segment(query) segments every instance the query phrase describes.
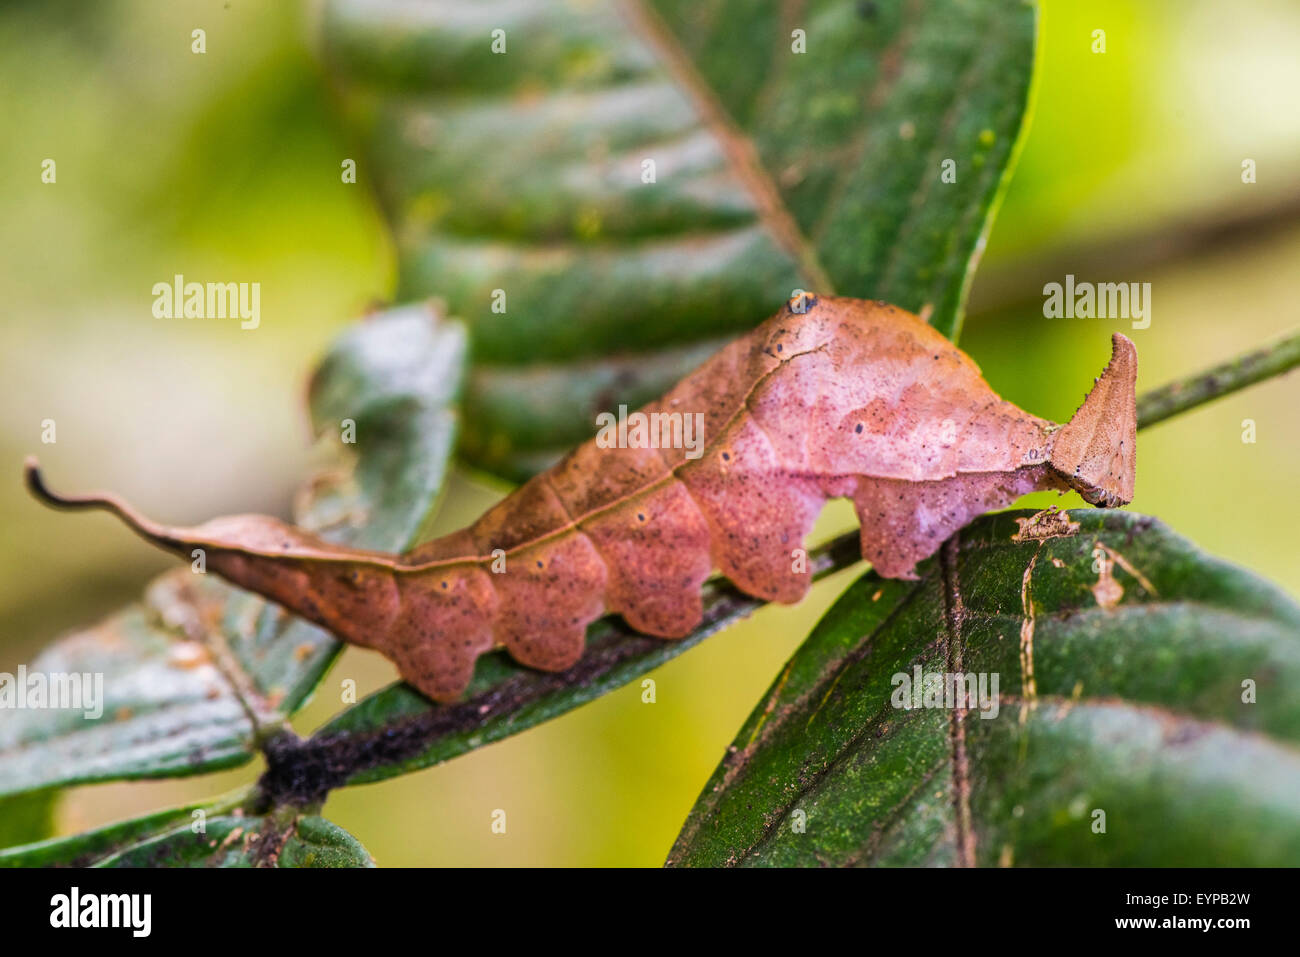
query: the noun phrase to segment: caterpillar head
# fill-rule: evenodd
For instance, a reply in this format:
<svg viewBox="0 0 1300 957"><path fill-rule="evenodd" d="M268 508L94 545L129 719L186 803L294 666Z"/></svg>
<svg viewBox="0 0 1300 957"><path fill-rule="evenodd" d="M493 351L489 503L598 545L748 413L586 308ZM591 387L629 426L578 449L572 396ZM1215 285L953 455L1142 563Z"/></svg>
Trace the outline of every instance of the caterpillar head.
<svg viewBox="0 0 1300 957"><path fill-rule="evenodd" d="M1089 503L1099 507L1117 507L1129 503L1133 499L1135 479L1136 403L1135 394L1137 356L1134 344L1121 333L1112 335L1112 357L1093 389L1071 419L1055 435L1050 461L1052 468Z"/></svg>

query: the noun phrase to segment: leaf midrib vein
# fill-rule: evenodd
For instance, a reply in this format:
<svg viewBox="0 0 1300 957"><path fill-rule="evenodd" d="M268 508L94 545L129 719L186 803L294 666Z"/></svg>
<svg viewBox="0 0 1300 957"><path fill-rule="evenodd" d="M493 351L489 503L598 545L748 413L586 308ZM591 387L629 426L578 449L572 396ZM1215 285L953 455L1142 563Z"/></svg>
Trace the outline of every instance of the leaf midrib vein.
<svg viewBox="0 0 1300 957"><path fill-rule="evenodd" d="M673 33L655 11L643 0L621 0L620 9L631 28L658 56L667 73L693 105L705 127L712 132L733 173L755 202L759 218L778 246L791 256L813 291L826 296L835 293L830 277L818 259L815 247L804 234L787 208L778 188L761 164L755 146L727 113Z"/></svg>

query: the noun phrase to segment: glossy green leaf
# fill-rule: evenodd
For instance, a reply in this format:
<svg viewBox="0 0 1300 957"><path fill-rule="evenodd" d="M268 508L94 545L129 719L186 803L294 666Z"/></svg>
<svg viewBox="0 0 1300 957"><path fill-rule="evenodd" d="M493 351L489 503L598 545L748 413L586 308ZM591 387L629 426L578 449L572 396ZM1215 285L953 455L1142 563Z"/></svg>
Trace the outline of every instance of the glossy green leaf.
<svg viewBox="0 0 1300 957"><path fill-rule="evenodd" d="M676 865L1295 865L1300 847L1300 610L1273 585L1206 555L1155 520L1131 513L1088 510L1068 513L1079 528L1059 538L1015 540L1025 512L988 516L961 533L960 549L924 565L919 582L885 581L866 573L830 609L754 710L701 795L668 859ZM999 708L961 712L949 707L911 707L900 677L927 674L999 675Z"/></svg>
<svg viewBox="0 0 1300 957"><path fill-rule="evenodd" d="M356 839L326 819L284 807L263 815L247 811L249 792L241 791L221 800L170 809L68 837L58 838L0 851L0 867L371 867L374 861Z"/></svg>
<svg viewBox="0 0 1300 957"><path fill-rule="evenodd" d="M155 580L142 601L95 626L57 641L26 668L29 673L79 673L102 677L101 714L81 709L16 710L0 724L0 796L78 782L191 774L239 764L253 756L258 738L277 728L302 705L340 649L330 634L287 615L277 606L182 567ZM355 466L312 484L304 494L297 520L330 538L370 548L400 550L415 541L431 511L444 477L457 423L455 408L465 351L463 327L438 319L429 305L399 308L351 326L328 353L311 384L311 411L316 433L333 438Z"/></svg>
<svg viewBox="0 0 1300 957"><path fill-rule="evenodd" d="M247 795L244 791L230 797L214 802L203 802L153 813L142 817L115 823L82 833L39 841L0 851L0 867L80 867L91 866L145 841L183 827L189 828L201 814L223 815L237 808Z"/></svg>
<svg viewBox="0 0 1300 957"><path fill-rule="evenodd" d="M358 177L373 186L396 237L404 296L438 295L471 325L475 364L467 393L463 451L475 462L515 478L535 470L594 431L595 413L660 395L722 340L753 327L798 289L887 300L924 316L955 339L966 287L1025 116L1034 53L1035 9L1016 0L820 0L798 5L707 0L654 0L578 5L539 0L440 0L423 4L331 0L325 7L322 45L364 151Z"/></svg>
<svg viewBox="0 0 1300 957"><path fill-rule="evenodd" d="M329 821L314 815L295 816L291 812L262 817L237 815L208 817L200 834L188 824L133 846L95 863L96 867L220 867L227 868L262 867L329 868L374 866L373 858L354 837Z"/></svg>

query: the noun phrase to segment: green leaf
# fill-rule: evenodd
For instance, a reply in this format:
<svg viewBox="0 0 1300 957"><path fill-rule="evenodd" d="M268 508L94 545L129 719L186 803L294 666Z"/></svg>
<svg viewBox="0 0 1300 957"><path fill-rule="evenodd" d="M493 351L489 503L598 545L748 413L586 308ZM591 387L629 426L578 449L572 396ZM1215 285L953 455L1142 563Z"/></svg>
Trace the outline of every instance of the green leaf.
<svg viewBox="0 0 1300 957"><path fill-rule="evenodd" d="M1023 126L1034 56L1035 8L1007 0L828 0L800 6L692 0L576 5L537 0L409 5L330 0L324 14L324 52L366 155L359 174L372 183L397 240L400 285L406 296L438 295L471 325L475 361L467 393L462 451L473 461L514 478L536 470L593 431L595 414L623 402L636 406L662 393L721 341L753 327L798 289L884 299L918 313L955 340L969 277ZM956 181L942 178L950 159ZM801 30L806 52L794 51Z"/></svg>
<svg viewBox="0 0 1300 957"><path fill-rule="evenodd" d="M1155 520L1131 513L1087 510L1067 513L1079 528L1062 537L1016 540L1021 511L985 517L961 533L959 552L946 551L923 567L919 582L885 581L866 573L828 612L752 713L690 814L668 860L679 865L1023 864L1028 865L1284 865L1300 857L1300 610L1275 587L1203 553ZM900 709L891 698L918 666L926 673L998 674L1000 705L996 718L939 707Z"/></svg>
<svg viewBox="0 0 1300 957"><path fill-rule="evenodd" d="M247 795L245 791L215 802L204 802L165 810L74 835L49 839L0 851L0 867L85 867L115 855L144 841L182 827L190 827L200 810L205 814L224 814L237 808Z"/></svg>
<svg viewBox="0 0 1300 957"><path fill-rule="evenodd" d="M203 832L197 834L188 824L128 848L96 863L95 867L279 867L312 868L370 867L375 865L368 852L353 836L327 820L313 815L298 816L283 813L269 816L230 815L207 818Z"/></svg>
<svg viewBox="0 0 1300 957"><path fill-rule="evenodd" d="M355 838L327 820L289 808L275 809L265 815L247 812L249 793L246 789L220 800L170 809L80 834L0 851L0 868L9 867L371 867L375 862Z"/></svg>
<svg viewBox="0 0 1300 957"><path fill-rule="evenodd" d="M0 848L36 841L54 832L54 812L58 794L55 790L30 792L0 799Z"/></svg>
<svg viewBox="0 0 1300 957"><path fill-rule="evenodd" d="M0 726L0 796L80 782L193 774L244 763L253 755L258 739L276 729L303 704L337 654L340 645L329 633L287 615L279 607L184 567L155 580L140 603L91 628L57 641L26 668L29 673L79 673L102 676L102 715L87 717L85 709L15 710ZM393 309L350 327L331 349L311 383L311 412L316 433L343 440L341 449L350 453L355 435L355 466L311 485L297 519L329 538L369 548L401 550L416 540L433 508L444 477L456 427L455 407L466 345L462 326L440 320L428 305Z"/></svg>

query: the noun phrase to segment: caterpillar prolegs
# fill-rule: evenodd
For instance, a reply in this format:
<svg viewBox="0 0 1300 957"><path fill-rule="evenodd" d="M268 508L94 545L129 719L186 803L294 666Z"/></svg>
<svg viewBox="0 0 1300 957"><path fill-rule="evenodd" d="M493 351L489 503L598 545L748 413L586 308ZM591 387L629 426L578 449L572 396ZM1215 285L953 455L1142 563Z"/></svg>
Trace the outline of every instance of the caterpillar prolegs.
<svg viewBox="0 0 1300 957"><path fill-rule="evenodd" d="M717 569L745 593L766 600L796 603L811 585L806 563L796 560L814 521L828 498L851 498L860 521L862 554L884 577L914 578L914 566L975 517L1033 490L1073 488L1092 504L1111 507L1131 501L1134 483L1136 350L1128 338L1115 334L1111 361L1079 410L1064 427L1026 413L995 395L972 360L919 318L881 302L805 296L727 346L642 413L701 414L704 440L698 448L611 447L592 439L509 495L469 527L398 556L339 547L268 516L231 516L193 528L168 527L150 521L110 494L65 498L49 492L30 461L27 480L39 497L59 507L107 507L147 540L183 556L203 547L209 570L265 596L354 644L378 650L394 661L405 679L434 700L451 702L465 690L479 654L500 646L525 665L552 671L571 667L583 653L587 625L607 612L621 615L635 630L665 638L683 638L702 620L701 585Z"/></svg>

